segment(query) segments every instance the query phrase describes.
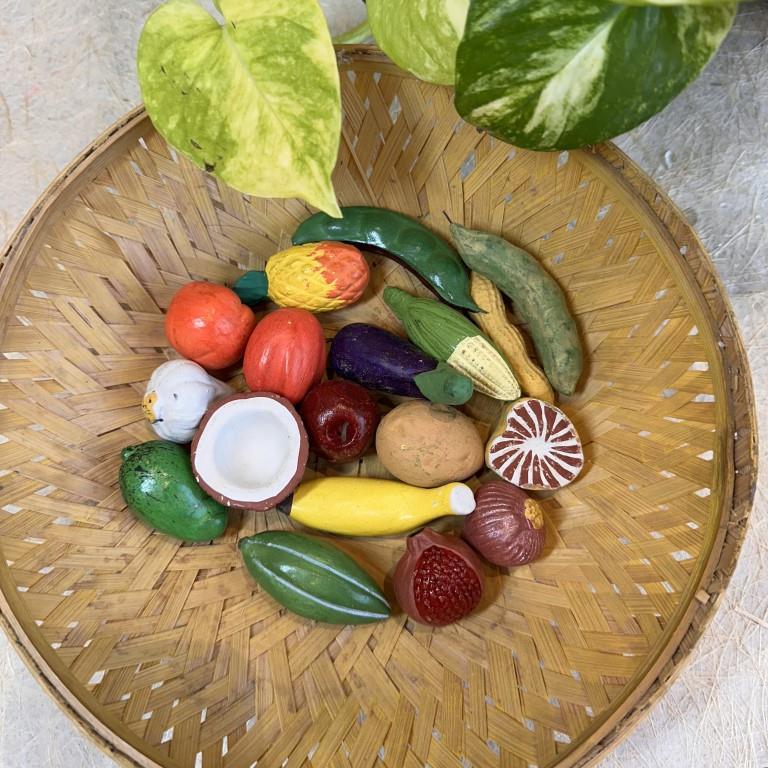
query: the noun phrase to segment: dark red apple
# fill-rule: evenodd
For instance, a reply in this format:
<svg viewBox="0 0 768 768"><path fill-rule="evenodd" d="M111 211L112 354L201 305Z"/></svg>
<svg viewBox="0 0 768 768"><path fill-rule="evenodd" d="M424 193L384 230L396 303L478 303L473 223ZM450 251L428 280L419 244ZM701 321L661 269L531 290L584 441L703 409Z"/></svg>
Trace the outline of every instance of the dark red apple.
<svg viewBox="0 0 768 768"><path fill-rule="evenodd" d="M305 424L311 445L317 454L332 463L342 463L357 460L365 453L372 443L380 418L378 407L370 393L360 385L346 380L337 379L318 384L309 391L300 408L300 412Z"/></svg>

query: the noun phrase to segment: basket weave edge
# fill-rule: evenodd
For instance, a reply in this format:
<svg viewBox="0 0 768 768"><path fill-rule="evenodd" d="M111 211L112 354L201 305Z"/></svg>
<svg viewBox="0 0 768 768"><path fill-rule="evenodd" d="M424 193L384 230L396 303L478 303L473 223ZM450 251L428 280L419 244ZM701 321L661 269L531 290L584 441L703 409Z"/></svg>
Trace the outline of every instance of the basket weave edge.
<svg viewBox="0 0 768 768"><path fill-rule="evenodd" d="M721 341L726 330L729 343L721 349L728 387L727 391L734 419L732 437L729 441L733 465L738 481L732 495L731 508L721 516L721 539L717 559L710 554L707 584L698 591L690 607L691 615L679 643L666 655L668 659L640 697L612 727L607 727L590 749L574 762L562 764L576 768L591 768L630 735L648 714L653 705L664 695L690 660L691 651L714 617L735 569L747 530L747 523L755 495L758 470L758 436L753 386L747 355L734 313L724 286L704 245L679 208L628 155L611 142L592 147L592 151L614 169L633 189L667 228L686 264L690 267L713 318L721 317L718 330ZM748 439L748 449L740 458L734 446L737 439ZM703 288L706 281L711 281L713 289L708 292Z"/></svg>
<svg viewBox="0 0 768 768"><path fill-rule="evenodd" d="M48 185L22 219L0 251L0 292L11 291L15 300L21 287L12 285L19 271L23 272L23 261L12 257L18 253L27 258L33 253L36 239L49 218L58 215L58 211L52 210L54 202L60 202L61 196L73 188L81 174L93 174L94 168L93 161L108 152L117 141L126 141L147 119L145 108L141 103L109 126L62 169ZM136 747L126 742L92 713L89 707L72 691L24 633L15 620L15 615L4 593L0 590L0 626L27 668L78 730L87 736L106 754L124 768L155 768ZM0 316L0 339L5 338L6 320Z"/></svg>

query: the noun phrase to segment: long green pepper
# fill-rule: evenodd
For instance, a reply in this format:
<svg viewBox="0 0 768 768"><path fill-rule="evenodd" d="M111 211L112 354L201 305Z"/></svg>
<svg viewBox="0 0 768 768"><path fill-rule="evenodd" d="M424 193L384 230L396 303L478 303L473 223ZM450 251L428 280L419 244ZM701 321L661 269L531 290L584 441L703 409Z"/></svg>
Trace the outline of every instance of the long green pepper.
<svg viewBox="0 0 768 768"><path fill-rule="evenodd" d="M382 250L416 274L443 299L452 305L475 312L480 310L471 297L467 270L456 251L446 241L414 219L395 211L367 206L351 206L341 208L343 218L333 218L324 213L316 213L302 223L293 235L292 242L297 245L328 240L343 241Z"/></svg>

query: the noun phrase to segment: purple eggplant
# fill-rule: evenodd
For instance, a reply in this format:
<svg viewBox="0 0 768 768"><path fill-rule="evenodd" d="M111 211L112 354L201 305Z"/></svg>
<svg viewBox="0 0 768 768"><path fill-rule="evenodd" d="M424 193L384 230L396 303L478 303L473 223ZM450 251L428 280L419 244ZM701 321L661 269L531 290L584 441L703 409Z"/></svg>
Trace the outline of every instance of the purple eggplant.
<svg viewBox="0 0 768 768"><path fill-rule="evenodd" d="M355 323L342 328L332 341L329 359L329 370L339 376L357 382L366 388L408 397L425 398L437 403L460 405L468 401L474 391L471 380L444 364L436 360L409 342L381 328L363 323Z"/></svg>

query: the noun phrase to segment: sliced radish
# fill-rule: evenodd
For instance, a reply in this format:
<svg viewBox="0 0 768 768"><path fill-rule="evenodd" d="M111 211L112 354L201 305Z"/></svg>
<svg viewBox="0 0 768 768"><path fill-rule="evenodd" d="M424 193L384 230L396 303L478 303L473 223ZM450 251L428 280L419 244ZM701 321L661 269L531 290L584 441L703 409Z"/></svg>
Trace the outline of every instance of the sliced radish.
<svg viewBox="0 0 768 768"><path fill-rule="evenodd" d="M486 451L487 466L510 483L523 489L540 490L558 489L569 484L578 476L584 465L584 456L581 441L571 421L560 409L544 401L532 398L523 398L509 407L499 428L490 439Z"/></svg>

